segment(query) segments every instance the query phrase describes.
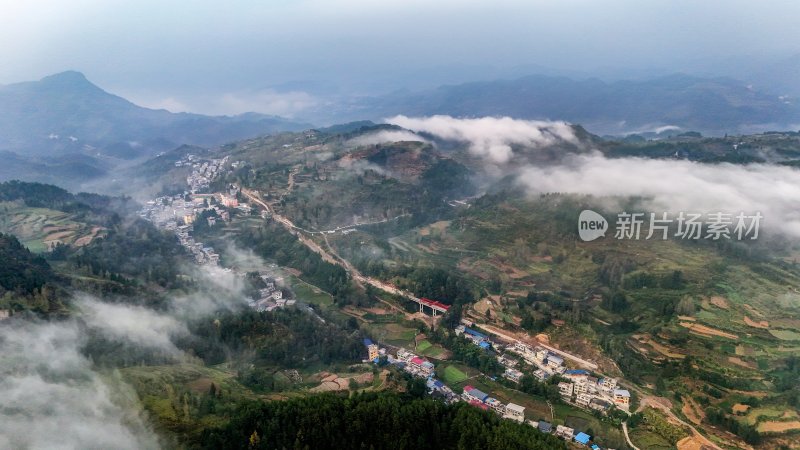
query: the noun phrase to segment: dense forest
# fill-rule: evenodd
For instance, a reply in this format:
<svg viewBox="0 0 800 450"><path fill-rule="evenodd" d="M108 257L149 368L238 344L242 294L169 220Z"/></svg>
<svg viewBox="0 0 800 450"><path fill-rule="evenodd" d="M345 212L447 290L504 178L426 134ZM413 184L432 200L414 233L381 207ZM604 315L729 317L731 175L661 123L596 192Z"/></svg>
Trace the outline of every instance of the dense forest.
<svg viewBox="0 0 800 450"><path fill-rule="evenodd" d="M566 448L565 444L554 436L542 434L532 427L499 418L496 414L479 410L464 403L448 405L430 399L412 398L408 395L384 392L359 394L349 398L333 394L326 394L292 399L280 402L252 402L240 406L228 424L218 429L206 430L199 447L211 449L427 449L474 449L502 450L513 449L546 450Z"/></svg>
<svg viewBox="0 0 800 450"><path fill-rule="evenodd" d="M44 258L33 254L21 244L15 236L0 233L0 296L5 291L12 291L24 294L30 294L39 289L46 283L54 278L54 273Z"/></svg>
<svg viewBox="0 0 800 450"><path fill-rule="evenodd" d="M205 319L190 325L194 341L188 346L209 365L218 364L233 356L245 354L253 356L251 361L260 366L275 366L293 368L305 367L320 362L327 365L336 362L358 362L364 350L357 334L328 323L324 323L307 312L296 309L281 309L270 312L259 312L249 309L236 312L224 312L211 319Z"/></svg>

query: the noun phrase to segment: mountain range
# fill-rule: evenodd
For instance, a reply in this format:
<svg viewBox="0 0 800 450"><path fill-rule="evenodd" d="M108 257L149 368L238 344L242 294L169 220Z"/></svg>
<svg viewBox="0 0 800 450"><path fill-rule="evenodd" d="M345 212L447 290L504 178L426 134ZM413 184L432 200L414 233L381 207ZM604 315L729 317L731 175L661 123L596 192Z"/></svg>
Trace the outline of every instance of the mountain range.
<svg viewBox="0 0 800 450"><path fill-rule="evenodd" d="M666 127L697 131L707 134L744 133L775 129L795 129L800 121L800 109L792 98L756 89L744 82L722 77L710 78L674 74L650 79L606 81L594 78L580 80L556 76L534 75L508 80L483 81L441 86L435 89L418 92L399 91L388 95L364 98L348 106L342 113L350 118L380 119L400 114L412 116L449 115L458 117L509 116L516 118L562 120L580 124L595 134L622 134L657 130Z"/></svg>
<svg viewBox="0 0 800 450"><path fill-rule="evenodd" d="M209 146L265 134L278 130L300 130L311 126L274 116L250 113L233 116L209 116L150 109L138 106L125 99L107 92L90 82L83 74L72 70L33 81L0 86L0 153L5 163L0 168L0 179L18 178L36 181L52 182L69 187L78 187L81 183L104 175L114 168L134 160L151 157L163 151L186 145L198 144Z"/></svg>

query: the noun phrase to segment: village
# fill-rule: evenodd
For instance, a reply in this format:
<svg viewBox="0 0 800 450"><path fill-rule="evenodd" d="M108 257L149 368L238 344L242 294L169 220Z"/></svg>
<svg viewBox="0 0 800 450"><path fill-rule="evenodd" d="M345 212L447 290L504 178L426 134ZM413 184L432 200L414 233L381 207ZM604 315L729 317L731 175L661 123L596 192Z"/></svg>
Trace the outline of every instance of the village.
<svg viewBox="0 0 800 450"><path fill-rule="evenodd" d="M213 248L195 240L192 234L196 220L205 220L207 227L214 227L218 221L230 222L232 210L245 215L252 214L252 208L245 203L239 203L239 188L234 185L228 186L225 193L201 193L208 190L211 182L219 175L228 158L204 160L189 154L175 163L176 167L190 166L193 170L186 180L189 189L182 194L161 197L148 201L143 209L139 212L139 216L161 229L173 231L181 245L191 254L196 264L200 265L219 266L220 255ZM288 298L281 287L283 279L266 272L258 273L260 286L256 298L247 298L248 305L258 311L269 311L296 304L296 299ZM225 271L234 272L237 276L244 277L245 273L225 267Z"/></svg>
<svg viewBox="0 0 800 450"><path fill-rule="evenodd" d="M627 412L630 405L630 392L618 388L617 380L609 377L594 377L589 371L581 369L568 369L564 364L564 358L543 347L534 347L518 341L506 346L493 343L487 335L471 328L467 320L453 331L485 351L506 351L512 355L498 354L497 360L506 369L502 376L514 383L519 383L524 373L517 368L522 361L535 368L533 374L541 383L555 376L567 380L557 383L563 402L583 409L598 411L605 415L613 406ZM505 419L528 424L543 433L552 434L563 439L597 450L601 447L591 442L593 437L585 432L562 425L555 426L544 420L525 420L525 407L512 402L504 403L485 392L468 384L464 386L460 395L455 392L442 381L436 378L436 369L433 363L404 348L398 348L394 356L386 349L374 343L369 339L363 339L368 355L367 361L378 364L383 361L414 377L425 379L429 395L448 403L463 402L486 411L492 411Z"/></svg>

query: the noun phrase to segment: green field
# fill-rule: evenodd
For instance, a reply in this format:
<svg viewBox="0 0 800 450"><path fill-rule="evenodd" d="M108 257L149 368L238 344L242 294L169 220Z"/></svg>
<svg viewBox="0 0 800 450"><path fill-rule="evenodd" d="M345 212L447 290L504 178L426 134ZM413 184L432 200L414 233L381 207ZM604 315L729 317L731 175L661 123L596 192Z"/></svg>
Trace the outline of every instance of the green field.
<svg viewBox="0 0 800 450"><path fill-rule="evenodd" d="M428 340L424 340L420 342L417 345L416 351L419 353L423 353L427 350L432 347L432 345Z"/></svg>
<svg viewBox="0 0 800 450"><path fill-rule="evenodd" d="M459 383L467 379L467 374L452 365L445 368L442 376L446 384L454 384Z"/></svg>
<svg viewBox="0 0 800 450"><path fill-rule="evenodd" d="M307 283L292 276L290 278L293 290L298 300L325 308L333 306L333 298L328 294L311 286Z"/></svg>

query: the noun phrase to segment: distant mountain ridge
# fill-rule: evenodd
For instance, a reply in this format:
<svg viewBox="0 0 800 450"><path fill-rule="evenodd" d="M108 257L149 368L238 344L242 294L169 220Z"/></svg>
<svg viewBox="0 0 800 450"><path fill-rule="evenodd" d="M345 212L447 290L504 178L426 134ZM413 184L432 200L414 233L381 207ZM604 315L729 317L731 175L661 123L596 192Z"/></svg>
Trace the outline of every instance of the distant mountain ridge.
<svg viewBox="0 0 800 450"><path fill-rule="evenodd" d="M773 128L789 129L800 122L800 108L789 99L756 90L743 82L727 78L703 78L680 74L644 80L607 82L597 79L576 80L564 77L533 75L515 79L477 82L442 86L432 90L416 93L401 92L380 97L361 99L357 106L349 108L354 117L375 119L400 114L419 116L441 114L461 117L506 116L523 119L539 119L562 120L582 125L595 134L621 134L638 131L646 131L668 126L714 134L760 131Z"/></svg>
<svg viewBox="0 0 800 450"><path fill-rule="evenodd" d="M108 93L92 83L80 72L68 71L33 81L0 86L0 150L8 150L29 156L51 156L56 153L70 153L91 150L102 155L108 150L111 157L129 159L176 147L183 144L213 145L279 130L300 130L311 126L278 117L251 113L235 116L209 116L187 113L177 113L140 107L118 96Z"/></svg>

